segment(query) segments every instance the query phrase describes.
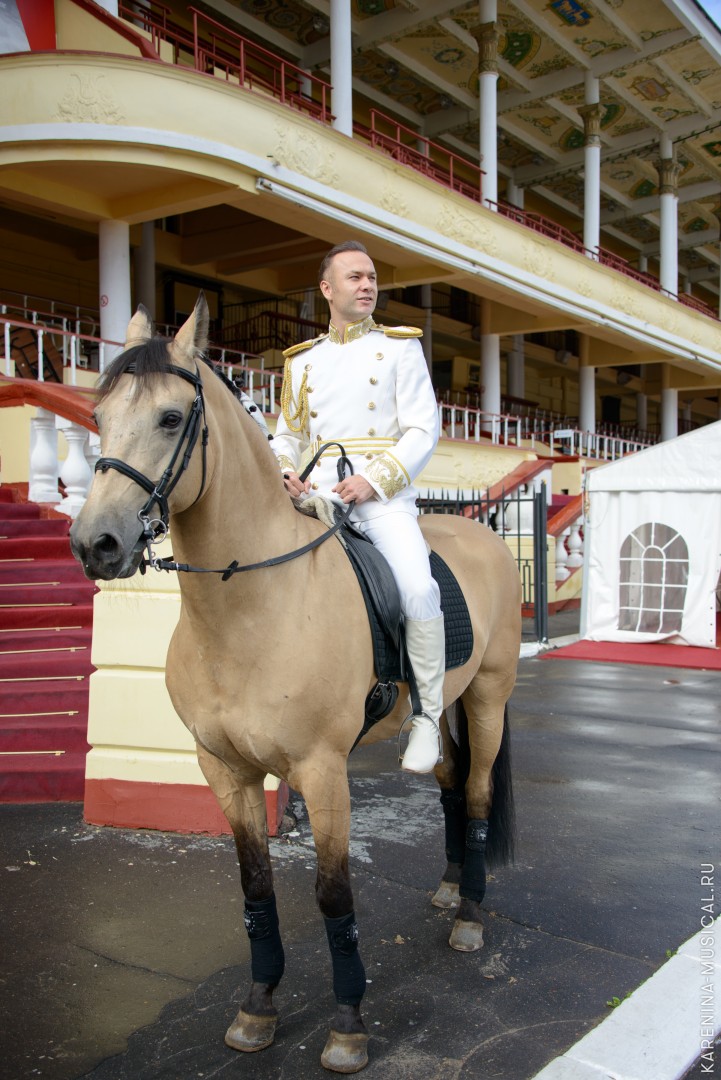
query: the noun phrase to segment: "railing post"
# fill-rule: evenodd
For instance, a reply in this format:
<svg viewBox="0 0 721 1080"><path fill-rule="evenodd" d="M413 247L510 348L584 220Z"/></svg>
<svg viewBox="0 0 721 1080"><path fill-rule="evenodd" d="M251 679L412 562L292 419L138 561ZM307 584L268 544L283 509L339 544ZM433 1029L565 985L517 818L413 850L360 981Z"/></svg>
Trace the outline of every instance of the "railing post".
<svg viewBox="0 0 721 1080"><path fill-rule="evenodd" d="M7 321L4 325L4 340L5 362L5 375L12 378L15 374L15 366L12 359L11 336L11 324Z"/></svg>
<svg viewBox="0 0 721 1080"><path fill-rule="evenodd" d="M29 488L28 497L31 502L44 503L57 503L61 501L61 496L58 490L58 458L57 445L58 439L54 414L42 408L38 408L36 416L30 421L31 433L31 442L29 472Z"/></svg>
<svg viewBox="0 0 721 1080"><path fill-rule="evenodd" d="M534 542L534 618L537 640L541 643L548 643L548 588L546 555L547 543L547 511L546 486L544 481L535 493L533 506L534 516L533 530Z"/></svg>
<svg viewBox="0 0 721 1080"><path fill-rule="evenodd" d="M44 358L43 345L43 332L42 328L38 328L37 335L37 350L38 358L37 379L40 383L44 381L44 367L43 362Z"/></svg>

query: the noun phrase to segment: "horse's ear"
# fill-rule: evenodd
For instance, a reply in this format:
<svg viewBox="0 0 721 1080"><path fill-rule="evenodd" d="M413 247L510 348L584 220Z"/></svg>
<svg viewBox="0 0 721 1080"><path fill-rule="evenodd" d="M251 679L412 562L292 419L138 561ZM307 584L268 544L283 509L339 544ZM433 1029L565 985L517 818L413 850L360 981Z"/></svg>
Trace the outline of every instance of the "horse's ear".
<svg viewBox="0 0 721 1080"><path fill-rule="evenodd" d="M126 332L125 348L128 348L142 343L152 338L153 334L153 324L149 311L140 303L138 308L129 323Z"/></svg>
<svg viewBox="0 0 721 1080"><path fill-rule="evenodd" d="M194 360L198 352L202 352L206 349L208 341L209 319L209 314L207 302L204 293L200 292L193 312L176 334L175 343L177 347L188 360Z"/></svg>

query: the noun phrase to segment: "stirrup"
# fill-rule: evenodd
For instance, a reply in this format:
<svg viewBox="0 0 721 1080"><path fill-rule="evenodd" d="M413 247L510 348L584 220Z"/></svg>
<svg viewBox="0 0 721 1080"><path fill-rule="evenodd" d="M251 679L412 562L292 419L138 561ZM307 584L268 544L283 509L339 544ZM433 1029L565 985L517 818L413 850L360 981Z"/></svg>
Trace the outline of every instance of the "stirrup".
<svg viewBox="0 0 721 1080"><path fill-rule="evenodd" d="M412 721L417 718L423 717L430 721L435 727L438 740L438 757L436 765L443 763L442 740L439 721L434 721L426 712L416 713L411 712L402 723L398 735L398 763L402 765L403 757L401 753L401 740L404 730L408 724L412 724Z"/></svg>

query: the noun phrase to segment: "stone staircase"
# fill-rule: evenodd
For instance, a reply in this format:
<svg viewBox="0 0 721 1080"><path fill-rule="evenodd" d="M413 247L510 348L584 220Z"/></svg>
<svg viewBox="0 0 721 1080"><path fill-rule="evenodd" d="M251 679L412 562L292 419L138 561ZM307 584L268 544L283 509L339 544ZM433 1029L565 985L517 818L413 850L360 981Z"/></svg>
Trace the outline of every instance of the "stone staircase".
<svg viewBox="0 0 721 1080"><path fill-rule="evenodd" d="M9 803L83 800L84 787L89 688L93 601L96 587L86 579L70 552L68 518L49 508L26 501L27 485L4 485L0 487L0 802Z"/></svg>

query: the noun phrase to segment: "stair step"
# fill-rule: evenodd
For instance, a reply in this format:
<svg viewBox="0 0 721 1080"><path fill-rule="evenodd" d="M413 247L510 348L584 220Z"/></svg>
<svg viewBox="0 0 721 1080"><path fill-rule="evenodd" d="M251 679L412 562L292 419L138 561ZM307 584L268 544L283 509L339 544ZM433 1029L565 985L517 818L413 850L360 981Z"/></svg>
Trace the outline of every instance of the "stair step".
<svg viewBox="0 0 721 1080"><path fill-rule="evenodd" d="M92 603L39 607L0 607L0 632L25 629L58 628L63 626L84 627L92 628L93 610Z"/></svg>
<svg viewBox="0 0 721 1080"><path fill-rule="evenodd" d="M0 680L16 678L28 678L36 676L61 677L67 675L90 675L94 670L90 658L91 649L87 648L81 650L0 656Z"/></svg>
<svg viewBox="0 0 721 1080"><path fill-rule="evenodd" d="M79 563L68 554L68 558L48 560L20 559L0 561L0 591L3 585L16 585L27 584L38 581L58 583L82 583L93 589L97 587L86 578Z"/></svg>
<svg viewBox="0 0 721 1080"><path fill-rule="evenodd" d="M44 753L12 754L0 754L0 803L32 803L54 801L82 801L84 794L85 766L85 752L71 751L57 755Z"/></svg>
<svg viewBox="0 0 721 1080"><path fill-rule="evenodd" d="M0 684L0 726L11 717L26 716L31 717L54 713L59 710L75 712L86 716L88 707L88 675L62 678L7 679Z"/></svg>
<svg viewBox="0 0 721 1080"><path fill-rule="evenodd" d="M95 588L90 582L80 583L53 583L45 585L41 582L37 582L30 585L6 585L0 586L0 609L13 606L26 607L44 607L88 603L90 597L94 594Z"/></svg>
<svg viewBox="0 0 721 1080"><path fill-rule="evenodd" d="M25 518L21 517L14 519L4 519L0 510L0 539L5 539L21 537L68 537L70 522L58 519Z"/></svg>
<svg viewBox="0 0 721 1080"><path fill-rule="evenodd" d="M0 559L35 558L48 558L53 559L62 558L70 554L69 541L66 537L35 537L0 539Z"/></svg>
<svg viewBox="0 0 721 1080"><path fill-rule="evenodd" d="M0 717L0 769L3 757L25 752L47 750L87 753L90 748L87 742L87 717L68 709L65 713L59 712L54 714L10 717Z"/></svg>
<svg viewBox="0 0 721 1080"><path fill-rule="evenodd" d="M0 511L0 518L7 520L34 519L40 519L41 513L40 508L37 504L27 503L15 503L6 499L0 499L1 510ZM0 488L0 495L6 489Z"/></svg>
<svg viewBox="0 0 721 1080"><path fill-rule="evenodd" d="M32 629L17 629L0 631L0 656L25 654L31 652L69 650L78 648L89 649L92 641L92 628L63 626Z"/></svg>

